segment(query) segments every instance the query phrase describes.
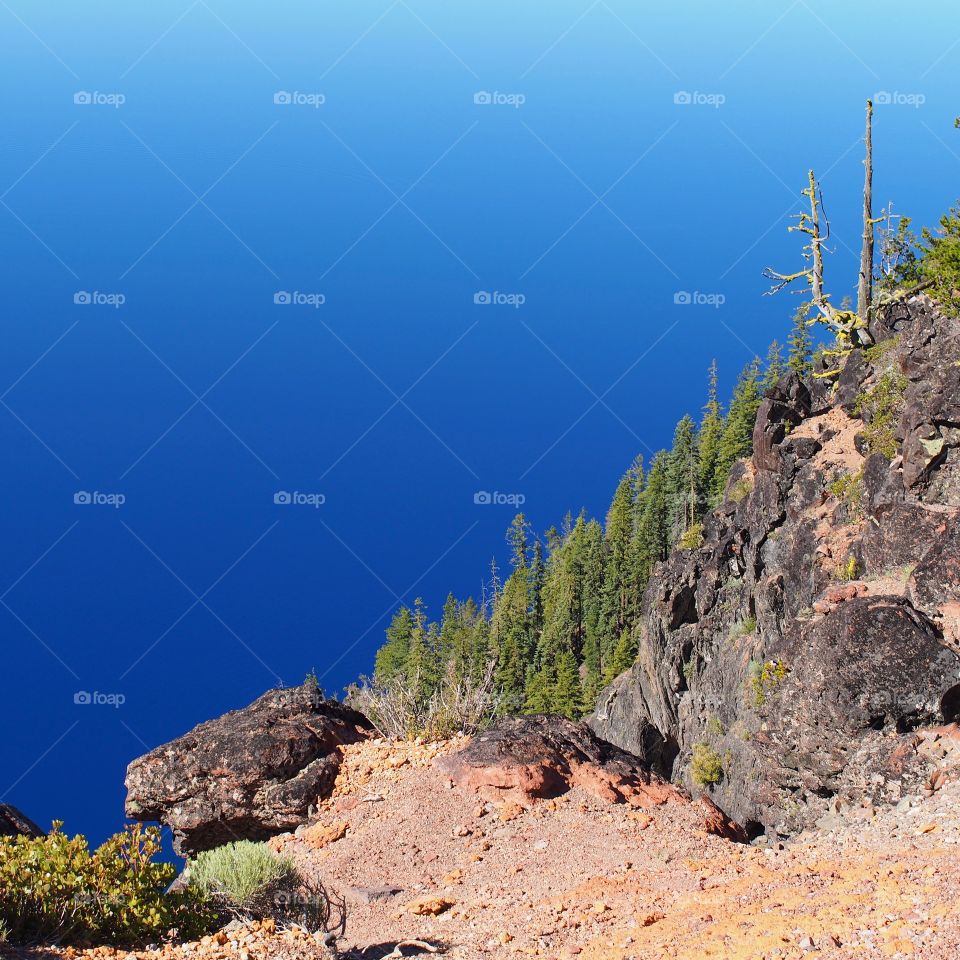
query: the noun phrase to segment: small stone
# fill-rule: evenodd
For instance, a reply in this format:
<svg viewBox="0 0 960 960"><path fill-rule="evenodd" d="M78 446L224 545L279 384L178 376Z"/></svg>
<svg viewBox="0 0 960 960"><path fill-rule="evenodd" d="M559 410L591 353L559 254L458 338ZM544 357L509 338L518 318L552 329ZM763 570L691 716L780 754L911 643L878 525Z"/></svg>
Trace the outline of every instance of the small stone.
<svg viewBox="0 0 960 960"><path fill-rule="evenodd" d="M420 916L436 916L444 912L454 906L454 901L442 896L432 895L424 895L407 904L406 909L409 913Z"/></svg>

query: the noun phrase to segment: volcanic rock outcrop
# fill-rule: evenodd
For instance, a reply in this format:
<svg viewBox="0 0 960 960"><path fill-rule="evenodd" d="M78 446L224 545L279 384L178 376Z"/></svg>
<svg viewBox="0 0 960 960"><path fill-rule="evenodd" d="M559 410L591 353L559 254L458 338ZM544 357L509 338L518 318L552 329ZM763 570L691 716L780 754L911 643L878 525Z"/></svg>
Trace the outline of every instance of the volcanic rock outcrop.
<svg viewBox="0 0 960 960"><path fill-rule="evenodd" d="M506 801L528 806L535 800L559 796L576 785L609 802L625 802L638 807L656 806L671 800L686 799L677 789L625 751L597 737L586 725L558 717L537 715L505 719L475 737L461 750L438 760L436 765L459 786L475 792L485 800L497 802Z"/></svg>
<svg viewBox="0 0 960 960"><path fill-rule="evenodd" d="M883 307L870 329L876 345L852 352L836 380L785 376L764 399L757 418L753 459L738 466L731 477L722 505L704 521L702 546L676 551L653 574L645 596L637 662L602 693L590 723L599 735L636 754L666 778L681 779L694 791L706 791L727 814L753 827L789 835L847 803L889 802L923 788L933 771L910 747L913 730L958 719L960 704L960 321L943 315L929 298L918 296Z"/></svg>
<svg viewBox="0 0 960 960"><path fill-rule="evenodd" d="M364 716L335 701L325 700L315 684L307 681L302 687L272 690L247 707L199 725L190 732L133 761L127 769L126 816L139 821L159 821L173 828L176 851L187 856L240 838L260 840L294 828L307 820L312 806L331 791L340 766L341 746L370 737L373 728Z"/></svg>
<svg viewBox="0 0 960 960"><path fill-rule="evenodd" d="M11 805L5 804L0 804L0 836L14 836L23 835L33 837L41 837L45 835L42 829L19 810Z"/></svg>

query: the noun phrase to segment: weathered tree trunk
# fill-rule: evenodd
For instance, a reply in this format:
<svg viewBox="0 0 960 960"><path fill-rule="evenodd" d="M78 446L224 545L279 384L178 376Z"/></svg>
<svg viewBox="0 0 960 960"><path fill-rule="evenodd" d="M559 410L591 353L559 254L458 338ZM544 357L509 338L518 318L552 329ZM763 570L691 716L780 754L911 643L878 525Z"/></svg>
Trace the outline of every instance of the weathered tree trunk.
<svg viewBox="0 0 960 960"><path fill-rule="evenodd" d="M813 169L808 172L809 181L808 194L811 206L810 226L806 231L811 238L810 245L810 250L813 262L811 286L812 302L828 317L832 317L832 310L823 293L823 265L822 244L823 240L820 223L820 206L818 196L818 186Z"/></svg>
<svg viewBox="0 0 960 960"><path fill-rule="evenodd" d="M863 324L867 324L872 301L874 247L874 221L872 215L872 178L873 174L872 153L872 126L873 104L868 99L866 112L865 159L865 177L863 197L863 229L861 258L858 287L858 317Z"/></svg>

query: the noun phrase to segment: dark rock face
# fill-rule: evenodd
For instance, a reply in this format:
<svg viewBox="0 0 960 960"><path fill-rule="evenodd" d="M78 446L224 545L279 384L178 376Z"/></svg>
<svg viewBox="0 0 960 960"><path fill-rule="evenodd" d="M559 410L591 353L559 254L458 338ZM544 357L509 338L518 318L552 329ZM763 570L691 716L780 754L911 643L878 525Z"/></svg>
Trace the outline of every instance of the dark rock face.
<svg viewBox="0 0 960 960"><path fill-rule="evenodd" d="M172 827L177 853L188 855L238 839L261 840L296 827L307 819L310 808L331 791L340 765L340 746L368 738L374 729L362 715L337 702L325 700L313 683L302 687L269 691L249 706L200 725L183 736L133 761L127 769L126 816L139 821L159 821Z"/></svg>
<svg viewBox="0 0 960 960"><path fill-rule="evenodd" d="M590 724L599 735L636 753L663 775L702 793L693 776L694 751L712 753L722 764L722 778L708 787L711 798L738 822L787 834L812 824L838 803L894 800L920 782L920 766L908 762L914 729L955 719L960 711L960 356L960 321L942 316L926 297L891 304L870 329L880 349L853 352L834 387L825 379L803 384L785 377L764 400L756 421L753 462L738 466L727 489L727 501L705 520L702 548L674 552L655 572L645 593L637 662L602 693ZM864 458L857 399L891 370L907 382L893 421L900 451L892 462L877 454Z"/></svg>
<svg viewBox="0 0 960 960"><path fill-rule="evenodd" d="M759 469L778 470L780 465L778 448L791 428L797 425L810 414L811 406L810 392L796 372L790 372L782 377L762 401L758 413L753 436L754 461Z"/></svg>
<svg viewBox="0 0 960 960"><path fill-rule="evenodd" d="M6 804L0 804L0 836L14 836L23 835L33 837L45 837L44 831L14 806Z"/></svg>

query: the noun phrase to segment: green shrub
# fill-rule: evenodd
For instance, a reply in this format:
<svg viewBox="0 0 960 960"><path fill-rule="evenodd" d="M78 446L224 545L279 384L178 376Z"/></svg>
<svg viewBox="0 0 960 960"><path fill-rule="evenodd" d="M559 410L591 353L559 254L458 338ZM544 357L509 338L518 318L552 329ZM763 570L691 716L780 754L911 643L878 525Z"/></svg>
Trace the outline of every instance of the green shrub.
<svg viewBox="0 0 960 960"><path fill-rule="evenodd" d="M678 548L682 550L698 549L703 545L704 539L702 522L697 522L684 531L680 537L677 544Z"/></svg>
<svg viewBox="0 0 960 960"><path fill-rule="evenodd" d="M767 696L785 679L787 672L785 664L779 660L766 662L762 664L756 661L750 661L748 686L752 695L753 705L758 708L762 707L766 702Z"/></svg>
<svg viewBox="0 0 960 960"><path fill-rule="evenodd" d="M900 336L896 335L876 343L864 349L863 354L864 359L871 365L876 366L883 358L890 351L898 345L900 341Z"/></svg>
<svg viewBox="0 0 960 960"><path fill-rule="evenodd" d="M837 571L839 578L846 581L852 581L857 580L860 572L860 567L856 557L851 554L843 565Z"/></svg>
<svg viewBox="0 0 960 960"><path fill-rule="evenodd" d="M838 499L844 501L848 506L851 518L858 519L863 516L862 502L864 493L863 486L863 471L859 470L856 474L844 474L836 478L829 487L830 492Z"/></svg>
<svg viewBox="0 0 960 960"><path fill-rule="evenodd" d="M698 743L693 746L691 765L691 775L694 783L701 787L708 787L719 783L723 776L723 765L721 757L706 743Z"/></svg>
<svg viewBox="0 0 960 960"><path fill-rule="evenodd" d="M135 946L175 936L193 937L211 930L216 916L196 891L167 894L163 893L178 872L172 864L151 862L160 849L160 830L133 824L92 852L82 834L69 838L60 831L61 823L55 823L49 836L37 838L22 836L0 838L0 924L11 942L21 944L105 944Z"/></svg>
<svg viewBox="0 0 960 960"><path fill-rule="evenodd" d="M908 383L905 377L897 371L887 370L876 382L870 390L860 393L855 400L854 413L865 421L863 436L869 453L879 453L891 460L897 453L896 430Z"/></svg>
<svg viewBox="0 0 960 960"><path fill-rule="evenodd" d="M190 885L215 898L221 898L239 913L249 917L269 915L273 908L276 890L296 886L296 868L291 860L277 856L264 843L242 840L200 853L189 865Z"/></svg>
<svg viewBox="0 0 960 960"><path fill-rule="evenodd" d="M345 916L342 903L335 903L322 885L307 883L291 859L276 855L266 844L241 840L201 853L188 864L189 887L209 902L216 904L223 914L246 920L272 917L283 922L295 922L312 930L329 931L344 924Z"/></svg>

